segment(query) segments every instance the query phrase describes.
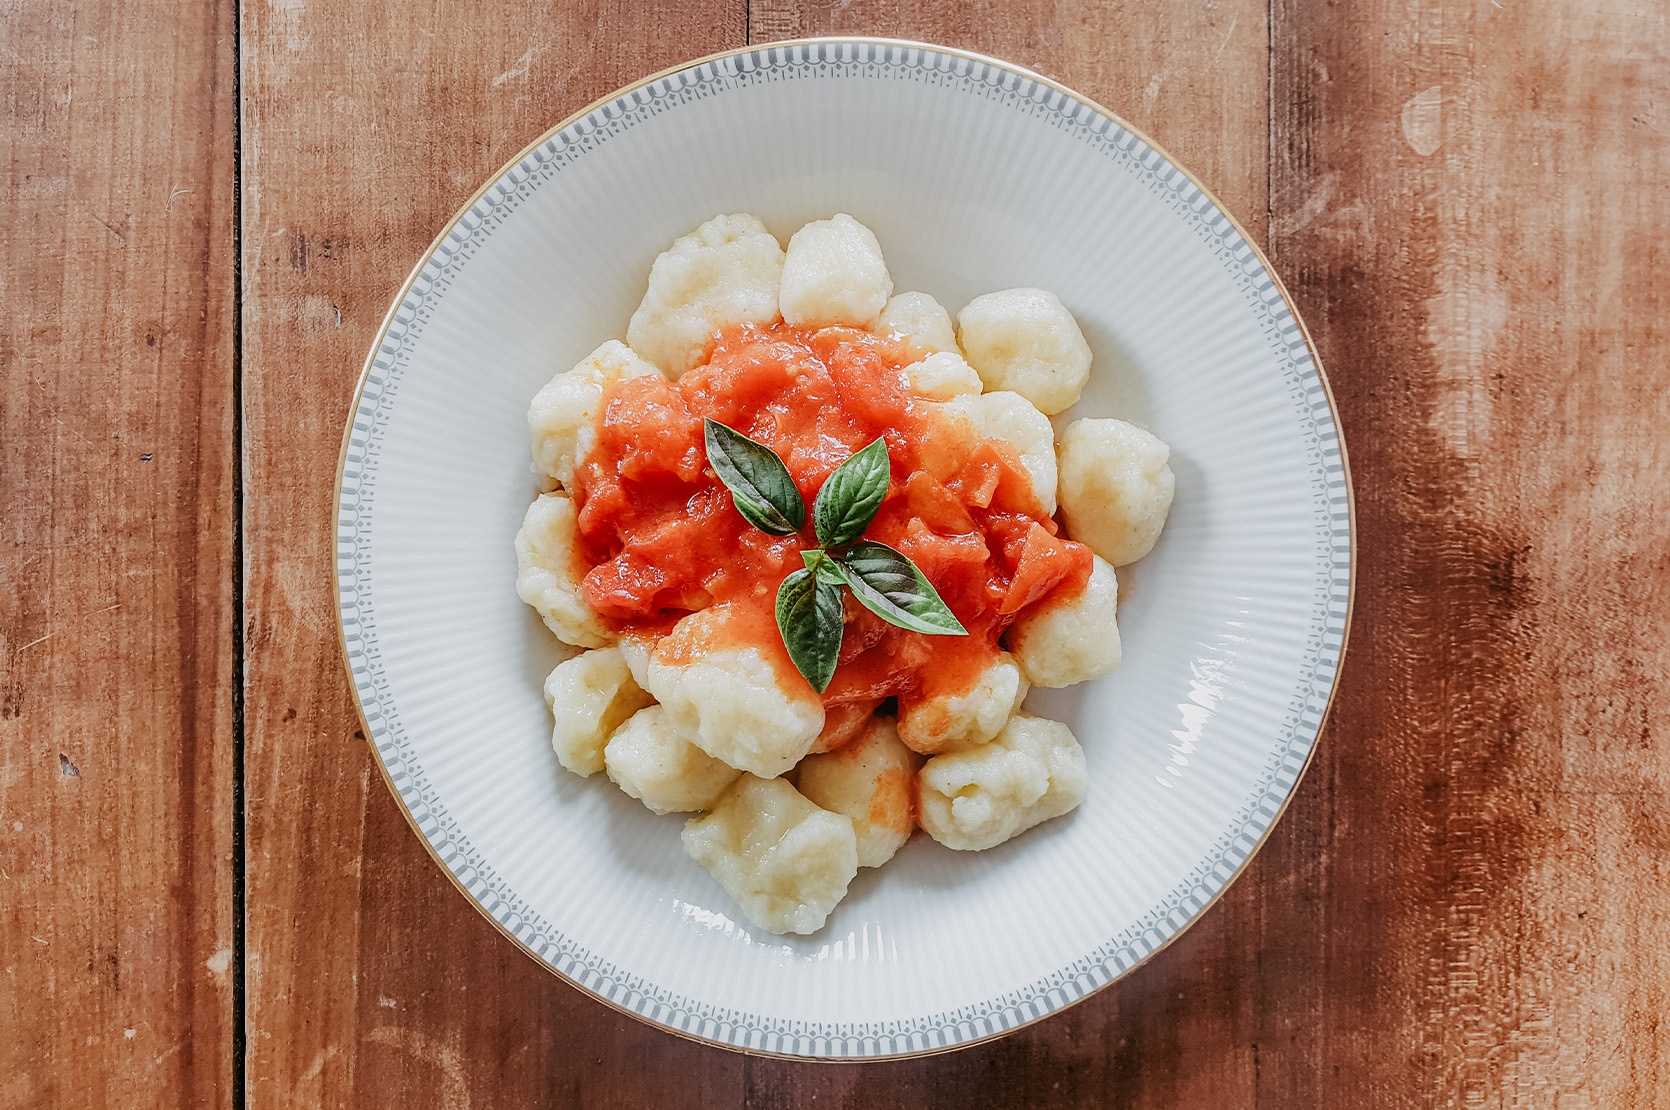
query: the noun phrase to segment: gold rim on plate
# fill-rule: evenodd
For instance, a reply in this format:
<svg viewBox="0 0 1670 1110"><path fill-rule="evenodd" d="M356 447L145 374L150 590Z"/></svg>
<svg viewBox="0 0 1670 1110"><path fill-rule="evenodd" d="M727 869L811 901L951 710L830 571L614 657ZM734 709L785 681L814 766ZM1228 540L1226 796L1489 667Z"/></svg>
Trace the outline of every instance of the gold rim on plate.
<svg viewBox="0 0 1670 1110"><path fill-rule="evenodd" d="M858 1063L913 1059L963 1050L1002 1038L1077 1006L1138 970L1195 925L1247 869L1280 821L1308 772L1338 693L1347 648L1354 605L1357 566L1355 497L1344 433L1331 387L1315 344L1286 287L1258 243L1210 189L1151 137L1095 100L1029 68L975 52L920 41L866 36L821 36L747 45L706 55L658 71L596 99L557 123L507 161L481 185L443 226L400 287L374 337L360 373L343 432L330 520L332 581L338 641L356 714L382 779L412 831L448 880L494 928L554 977L604 1005L649 1026L696 1043L747 1055L813 1062ZM1268 274L1298 327L1325 394L1338 445L1345 484L1349 538L1346 610L1332 683L1312 741L1299 772L1268 825L1231 875L1196 912L1157 946L1120 973L1063 1006L999 1031L953 1044L913 1051L869 1056L822 1056L762 1050L703 1038L637 1013L562 973L535 952L476 899L434 850L395 784L375 744L348 658L346 632L342 618L338 522L348 446L368 376L397 310L442 242L487 192L533 152L593 111L678 72L762 50L841 44L867 45L922 50L977 62L1028 79L1082 103L1140 140L1190 181L1232 225Z"/></svg>

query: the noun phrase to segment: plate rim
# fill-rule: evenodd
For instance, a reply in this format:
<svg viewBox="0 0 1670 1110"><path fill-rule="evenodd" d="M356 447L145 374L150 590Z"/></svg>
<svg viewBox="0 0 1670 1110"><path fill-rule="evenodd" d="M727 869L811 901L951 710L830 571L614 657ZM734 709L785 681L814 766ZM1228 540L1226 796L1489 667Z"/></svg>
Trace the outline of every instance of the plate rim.
<svg viewBox="0 0 1670 1110"><path fill-rule="evenodd" d="M537 966L589 998L650 1027L702 1045L750 1056L812 1062L861 1064L918 1059L987 1044L1070 1010L1129 977L1195 926L1246 871L1275 830L1302 785L1319 748L1338 695L1350 641L1358 568L1356 500L1346 438L1331 384L1316 345L1291 294L1264 249L1217 195L1163 145L1097 100L1028 67L987 54L925 41L882 36L826 35L750 43L683 61L656 71L589 102L541 133L495 170L446 221L398 287L370 343L344 420L329 519L333 612L344 675L364 741L386 789L430 859L466 902ZM475 205L529 156L577 122L613 102L680 72L760 51L835 45L862 45L928 51L982 64L1026 79L1078 101L1142 142L1192 184L1233 227L1270 279L1294 321L1322 388L1338 446L1344 484L1348 538L1345 612L1328 695L1300 769L1268 824L1228 878L1183 924L1128 967L1067 1003L999 1030L949 1044L871 1055L821 1055L771 1050L707 1038L641 1014L568 975L537 954L478 900L443 860L406 803L375 742L352 666L343 614L340 519L350 441L374 362L399 309L433 256Z"/></svg>

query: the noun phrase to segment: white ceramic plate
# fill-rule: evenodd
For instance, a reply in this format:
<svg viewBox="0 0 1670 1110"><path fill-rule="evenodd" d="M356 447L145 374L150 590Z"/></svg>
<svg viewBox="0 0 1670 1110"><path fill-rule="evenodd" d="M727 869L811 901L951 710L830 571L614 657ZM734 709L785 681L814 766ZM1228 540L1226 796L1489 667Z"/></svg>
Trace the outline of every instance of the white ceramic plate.
<svg viewBox="0 0 1670 1110"><path fill-rule="evenodd" d="M371 741L400 802L442 866L491 919L536 959L608 1003L675 1031L747 1051L839 1058L921 1054L982 1040L1057 1011L1124 974L1187 927L1237 874L1275 821L1305 767L1336 682L1353 581L1349 481L1327 390L1303 329L1267 263L1208 194L1159 150L1085 99L1018 67L946 49L877 40L820 40L738 51L656 76L569 120L495 177L449 226L401 292L374 347L345 439L337 518L337 580L346 657ZM784 240L804 221L846 210L876 231L899 289L927 290L952 309L989 290L1031 284L1057 292L1082 323L1096 359L1083 402L1062 417L1121 415L1170 442L1178 494L1162 542L1122 576L1125 665L1110 678L1064 691L1035 691L1030 709L1069 722L1088 754L1093 785L1081 809L985 854L954 853L919 835L884 870L863 872L820 934L789 940L750 927L708 874L682 854L678 817L657 817L601 780L582 781L557 767L539 685L557 656L553 640L515 594L512 537L534 492L524 420L529 399L546 380L625 328L657 251L710 215L753 211Z"/></svg>

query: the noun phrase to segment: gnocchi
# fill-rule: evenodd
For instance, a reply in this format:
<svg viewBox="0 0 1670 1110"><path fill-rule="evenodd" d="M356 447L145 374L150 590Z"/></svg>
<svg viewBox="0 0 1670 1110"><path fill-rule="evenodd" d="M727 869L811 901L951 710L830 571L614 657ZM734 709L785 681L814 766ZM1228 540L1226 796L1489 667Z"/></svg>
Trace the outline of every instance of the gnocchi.
<svg viewBox="0 0 1670 1110"><path fill-rule="evenodd" d="M778 295L784 264L784 250L758 218L748 214L718 215L676 241L653 262L646 295L629 321L626 336L629 347L674 379L703 360L717 333L727 327L743 324L770 325L780 319Z"/></svg>
<svg viewBox="0 0 1670 1110"><path fill-rule="evenodd" d="M1011 445L1030 479L1033 491L1047 514L1053 514L1057 506L1057 465L1053 429L1047 417L1023 396L1015 392L996 391L982 394L979 398L982 412L982 426L987 437L1000 439Z"/></svg>
<svg viewBox="0 0 1670 1110"><path fill-rule="evenodd" d="M553 717L552 747L562 767L585 778L604 769L604 747L615 730L633 714L653 703L634 679L619 647L586 651L557 665L550 673L543 686L545 702Z"/></svg>
<svg viewBox="0 0 1670 1110"><path fill-rule="evenodd" d="M556 376L536 394L527 413L535 465L538 471L568 488L573 484L574 470L595 436L594 424L607 386L631 378L660 373L619 340L606 341L572 369Z"/></svg>
<svg viewBox="0 0 1670 1110"><path fill-rule="evenodd" d="M1069 726L1022 710L1028 691L1098 679L1121 664L1117 568L1148 554L1165 524L1176 488L1165 443L1120 419L1078 419L1057 437L1050 418L1078 402L1093 362L1082 328L1056 295L1022 287L976 296L954 318L928 292L897 292L876 235L847 213L805 224L783 246L756 216L716 215L659 254L623 342L611 339L537 392L526 414L538 490L515 537L518 593L561 641L584 650L554 667L543 683L556 762L584 778L599 772L654 814L689 813L681 843L758 929L803 935L822 929L861 867L883 867L922 829L930 840L958 852L990 849L1081 804L1088 784L1086 755ZM888 446L861 538L896 547L950 615L959 650L911 628L921 615L886 607L929 602L882 558L863 600L841 542L812 554L810 535L827 536L814 498L834 468L879 439ZM808 670L774 608L780 585L799 567L842 595L811 607L825 671ZM729 479L705 453L710 419L726 423L782 466L724 460Z"/></svg>
<svg viewBox="0 0 1670 1110"><path fill-rule="evenodd" d="M1114 568L1099 556L1094 557L1090 576L1082 593L1066 597L1051 597L1022 616L1009 631L1009 642L1014 657L1025 679L1034 686L1056 689L1104 676L1117 668L1123 656L1116 618L1118 583Z"/></svg>
<svg viewBox="0 0 1670 1110"><path fill-rule="evenodd" d="M702 810L708 807L741 773L700 750L675 727L665 707L652 704L638 711L612 734L604 750L606 768L610 779L656 814Z"/></svg>
<svg viewBox="0 0 1670 1110"><path fill-rule="evenodd" d="M898 734L906 746L919 753L932 755L953 747L983 744L995 737L1025 697L1028 686L1012 656L1001 654L976 679L971 687L956 694L920 698L900 696Z"/></svg>
<svg viewBox="0 0 1670 1110"><path fill-rule="evenodd" d="M978 296L958 313L958 335L964 355L989 390L1016 391L1045 414L1053 415L1075 405L1088 379L1092 353L1077 322L1056 295L1037 288L1016 288Z"/></svg>
<svg viewBox="0 0 1670 1110"><path fill-rule="evenodd" d="M875 717L859 739L833 752L808 756L799 766L797 786L802 794L816 805L851 818L857 839L859 867L879 867L888 861L907 840L914 827L913 780L918 760L899 738L894 721Z"/></svg>
<svg viewBox="0 0 1670 1110"><path fill-rule="evenodd" d="M724 607L711 607L684 616L651 655L646 670L646 688L667 710L673 722L702 750L735 768L771 779L791 769L806 754L824 726L824 709L816 694L797 676L784 675L756 646L711 648L712 643L724 641Z"/></svg>
<svg viewBox="0 0 1670 1110"><path fill-rule="evenodd" d="M906 366L902 371L914 392L935 400L948 400L959 396L980 394L981 390L980 378L960 355L950 351L941 351L929 355L915 363Z"/></svg>
<svg viewBox="0 0 1670 1110"><path fill-rule="evenodd" d="M1175 479L1169 464L1169 447L1155 436L1125 421L1113 419L1080 419L1067 427L1059 449L1061 510L1070 533L1115 567L1135 562L1149 553L1159 538L1174 497Z"/></svg>
<svg viewBox="0 0 1670 1110"><path fill-rule="evenodd" d="M952 322L948 311L931 295L921 292L907 292L894 295L886 304L876 322L875 331L900 339L926 354L940 352L960 355Z"/></svg>
<svg viewBox="0 0 1670 1110"><path fill-rule="evenodd" d="M522 601L535 609L553 633L564 642L577 647L598 648L608 645L615 636L584 600L576 570L575 544L577 535L577 515L571 498L563 492L542 494L529 507L514 542L518 563L517 592Z"/></svg>
<svg viewBox="0 0 1670 1110"><path fill-rule="evenodd" d="M641 688L647 687L647 673L649 659L658 641L650 636L637 634L621 635L616 644L634 682Z"/></svg>
<svg viewBox="0 0 1670 1110"><path fill-rule="evenodd" d="M938 843L957 850L976 851L989 849L1044 821L1071 811L1082 801L1089 780L1084 752L1066 724L1017 713L989 744L943 754L928 760L919 773L920 824Z"/></svg>
<svg viewBox="0 0 1670 1110"><path fill-rule="evenodd" d="M893 285L875 235L866 227L844 212L830 219L807 224L791 237L784 259L779 297L783 319L789 324L819 326L842 325L865 327L874 322L887 304Z"/></svg>
<svg viewBox="0 0 1670 1110"><path fill-rule="evenodd" d="M821 928L858 871L857 839L851 819L816 806L783 779L763 779L744 773L719 799L708 815L688 821L681 836L688 855L707 869L752 923L775 933L809 934Z"/></svg>
<svg viewBox="0 0 1670 1110"><path fill-rule="evenodd" d="M825 721L808 754L819 754L840 750L859 738L869 726L880 701L869 700L827 707L825 711Z"/></svg>

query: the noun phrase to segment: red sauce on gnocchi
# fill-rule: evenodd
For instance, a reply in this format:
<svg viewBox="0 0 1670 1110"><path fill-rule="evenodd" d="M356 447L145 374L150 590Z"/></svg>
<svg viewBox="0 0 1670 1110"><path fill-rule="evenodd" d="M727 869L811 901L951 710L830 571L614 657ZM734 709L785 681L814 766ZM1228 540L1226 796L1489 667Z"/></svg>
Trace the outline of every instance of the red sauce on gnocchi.
<svg viewBox="0 0 1670 1110"><path fill-rule="evenodd" d="M707 361L672 383L657 374L618 382L606 391L591 445L575 475L585 601L620 633L661 635L686 612L726 604L725 636L748 638L778 664L785 681L804 683L789 661L774 622L774 597L783 577L803 565L798 552L815 544L809 517L802 536L773 537L745 522L705 459L703 417L711 417L770 447L783 459L808 505L836 466L880 435L887 441L891 463L890 490L865 536L893 546L915 562L970 633L967 637L927 636L893 627L847 598L846 625L837 671L822 700L828 706L961 692L995 660L1005 631L1026 609L1060 591L1079 592L1089 578L1093 559L1088 547L1065 538L1033 494L1026 472L1008 442L981 437L939 404L912 392L900 370L920 356L899 342L847 327L809 329L780 324L765 330L747 324L721 334Z"/></svg>

